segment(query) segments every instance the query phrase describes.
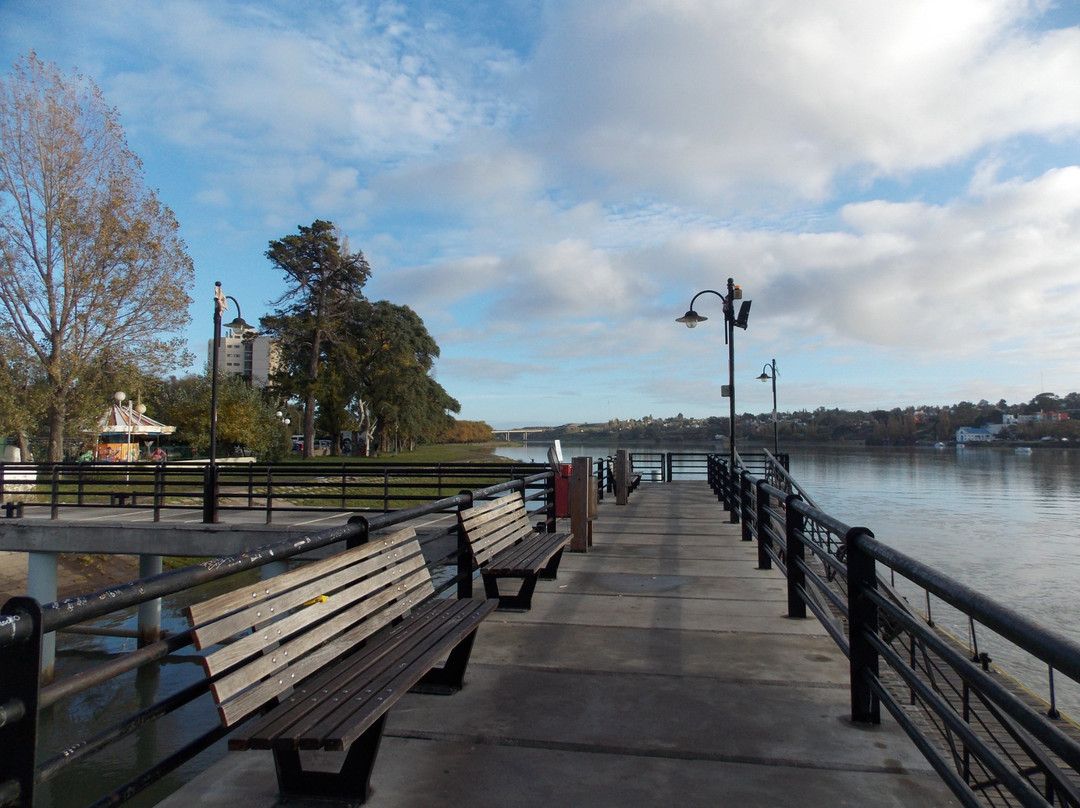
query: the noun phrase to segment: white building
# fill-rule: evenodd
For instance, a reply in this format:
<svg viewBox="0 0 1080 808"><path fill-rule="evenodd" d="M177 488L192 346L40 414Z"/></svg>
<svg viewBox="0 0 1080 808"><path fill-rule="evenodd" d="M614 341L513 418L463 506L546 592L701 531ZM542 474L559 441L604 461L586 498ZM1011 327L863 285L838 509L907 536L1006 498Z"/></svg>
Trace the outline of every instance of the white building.
<svg viewBox="0 0 1080 808"><path fill-rule="evenodd" d="M254 329L243 331L234 327L227 335L222 337L219 343L218 362L218 370L222 375L229 374L241 375L254 386L263 387L267 385L270 373L275 369L278 357L277 347L270 337L258 336ZM212 361L213 347L213 340L209 340L207 352L208 361Z"/></svg>
<svg viewBox="0 0 1080 808"><path fill-rule="evenodd" d="M956 443L963 443L986 442L993 440L994 437L989 430L984 428L966 427L959 427L956 432Z"/></svg>

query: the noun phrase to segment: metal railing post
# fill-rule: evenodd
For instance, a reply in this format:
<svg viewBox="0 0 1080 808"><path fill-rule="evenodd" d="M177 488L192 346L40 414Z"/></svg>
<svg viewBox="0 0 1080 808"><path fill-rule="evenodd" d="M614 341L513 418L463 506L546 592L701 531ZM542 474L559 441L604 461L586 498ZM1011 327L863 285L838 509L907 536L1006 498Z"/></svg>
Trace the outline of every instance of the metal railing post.
<svg viewBox="0 0 1080 808"><path fill-rule="evenodd" d="M736 468L732 467L728 469L725 479L725 507L729 514L729 520L731 524L738 524L740 520L739 515L739 495L738 478L739 472Z"/></svg>
<svg viewBox="0 0 1080 808"><path fill-rule="evenodd" d="M473 594L472 563L472 555L466 533L459 519L457 529L457 594L459 599L471 598ZM460 503L458 509L459 513L472 507L474 503L473 491L463 490L458 494L467 498L467 502Z"/></svg>
<svg viewBox="0 0 1080 808"><path fill-rule="evenodd" d="M59 466L53 465L51 473L51 519L56 521L59 517Z"/></svg>
<svg viewBox="0 0 1080 808"><path fill-rule="evenodd" d="M766 483L762 478L756 482L756 494L755 498L756 508L755 522L757 530L758 569L767 570L772 568L771 557L768 551L771 544L770 530L771 526L771 518L768 506L770 497L763 491Z"/></svg>
<svg viewBox="0 0 1080 808"><path fill-rule="evenodd" d="M875 647L865 636L871 633L876 634L878 630L878 608L875 602L863 593L877 589L876 561L860 547L859 538L863 536L874 536L867 528L853 527L845 534L844 541L846 547L849 621L851 713L851 721L876 724L880 724L880 702L871 684L871 680L876 680L879 673L879 656Z"/></svg>
<svg viewBox="0 0 1080 808"><path fill-rule="evenodd" d="M370 525L368 519L363 515L353 515L349 520L347 524L354 525L358 525L359 529L357 533L346 538L346 549L352 549L368 543L370 539Z"/></svg>
<svg viewBox="0 0 1080 808"><path fill-rule="evenodd" d="M163 464L158 464L154 469L153 522L160 522L161 511L164 504L165 486L165 468Z"/></svg>
<svg viewBox="0 0 1080 808"><path fill-rule="evenodd" d="M32 806L34 802L38 725L38 701L41 684L40 664L43 636L41 605L31 597L15 597L5 602L0 623L0 633L11 636L12 640L0 645L0 691L7 700L0 707L0 745L5 751L0 757L0 804ZM30 631L26 633L24 625L29 625Z"/></svg>
<svg viewBox="0 0 1080 808"><path fill-rule="evenodd" d="M213 524L218 523L218 507L219 473L216 463L209 463L204 470L203 493L203 523Z"/></svg>
<svg viewBox="0 0 1080 808"><path fill-rule="evenodd" d="M753 521L751 494L752 484L752 479L750 474L744 470L739 474L740 484L740 506L742 525L742 540L748 542L753 540L752 530L751 526Z"/></svg>
<svg viewBox="0 0 1080 808"><path fill-rule="evenodd" d="M805 544L803 539L805 530L805 517L793 504L800 499L797 495L790 495L785 499L786 509L785 532L786 554L788 618L806 618L806 604L800 593L805 590L805 573L801 565L805 559Z"/></svg>
<svg viewBox="0 0 1080 808"><path fill-rule="evenodd" d="M273 478L273 470L268 467L265 490L265 524L272 524L273 502L273 489L274 485Z"/></svg>

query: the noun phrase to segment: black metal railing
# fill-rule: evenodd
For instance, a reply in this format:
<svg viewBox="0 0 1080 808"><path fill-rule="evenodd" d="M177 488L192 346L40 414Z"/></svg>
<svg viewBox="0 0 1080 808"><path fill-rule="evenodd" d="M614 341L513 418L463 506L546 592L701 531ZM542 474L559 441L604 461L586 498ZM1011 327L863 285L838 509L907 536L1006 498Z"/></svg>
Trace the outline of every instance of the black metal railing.
<svg viewBox="0 0 1080 808"><path fill-rule="evenodd" d="M341 462L292 464L208 464L74 463L42 465L0 464L0 499L10 502L10 516L25 514L27 507L49 508L51 518L58 519L66 508L104 508L130 506L152 508L155 522L169 509L202 510L205 522L216 522L223 512L242 510L265 511L265 522L271 524L276 513L334 509L338 510L385 513L444 498L447 493L480 486L512 477L534 474L547 467L539 463L497 463L384 464Z"/></svg>
<svg viewBox="0 0 1080 808"><path fill-rule="evenodd" d="M511 491L521 491L531 512L542 516L548 530L554 530L553 472L546 471L469 489L396 512L355 515L347 525L291 538L270 545L170 571L88 595L42 604L28 597L13 597L4 604L0 618L0 750L0 806L33 806L35 793L54 784L67 793L85 794L88 806L116 805L134 797L216 743L224 734L208 696L209 682L193 662L191 631L179 623L159 641L129 651L125 640L110 639L121 645L78 654L74 671L59 667L56 681L42 683L41 650L45 635L106 622L127 621L140 604L168 597L183 605L205 596L207 588L237 585L224 579L257 573L267 564L283 562L334 545L356 546L376 531L422 519L419 535L426 562L435 580L437 596L472 596L473 562L454 519L457 510ZM95 722L95 705L121 698L124 691L138 691L143 697L123 718L104 727ZM120 747L135 766L112 780L95 762L100 754ZM77 711L72 700L81 695L80 715L60 737L45 738L47 728L60 714ZM164 663L177 663L187 672L167 688L160 678ZM122 745L165 725L155 743L143 744L134 755ZM71 775L77 785L61 781Z"/></svg>
<svg viewBox="0 0 1080 808"><path fill-rule="evenodd" d="M859 722L879 723L884 705L964 806L1080 806L1080 729L1059 710L1056 693L1064 683L1074 690L1080 681L1080 646L876 539L868 528L848 526L804 500L786 473L773 472L756 479L744 470L722 481L740 512L744 539L757 541L759 569L776 565L786 574L789 617L805 617L811 611L850 660L851 718ZM1026 660L1047 673L1042 693L1017 684L990 656ZM951 628L943 618L945 611L956 618ZM926 604L922 612L910 605L914 601ZM769 480L789 480L783 488ZM967 629L967 641L957 639Z"/></svg>

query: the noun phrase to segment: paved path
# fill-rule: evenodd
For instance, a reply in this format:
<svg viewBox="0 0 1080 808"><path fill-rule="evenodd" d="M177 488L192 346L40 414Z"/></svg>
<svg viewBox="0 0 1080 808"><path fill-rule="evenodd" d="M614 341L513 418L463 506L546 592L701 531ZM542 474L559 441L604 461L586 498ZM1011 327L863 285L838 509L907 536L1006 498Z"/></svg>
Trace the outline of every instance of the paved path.
<svg viewBox="0 0 1080 808"><path fill-rule="evenodd" d="M391 713L372 779L371 808L562 806L763 806L932 806L956 804L908 739L887 716L881 727L859 727L848 723L847 661L815 621L785 618L785 590L779 572L756 570L756 553L702 483L643 484L625 508L602 502L590 553L565 556L558 582L540 582L530 613L493 615L479 631L465 690L451 697L408 695ZM162 804L164 808L199 806L274 806L278 799L269 753L234 753Z"/></svg>

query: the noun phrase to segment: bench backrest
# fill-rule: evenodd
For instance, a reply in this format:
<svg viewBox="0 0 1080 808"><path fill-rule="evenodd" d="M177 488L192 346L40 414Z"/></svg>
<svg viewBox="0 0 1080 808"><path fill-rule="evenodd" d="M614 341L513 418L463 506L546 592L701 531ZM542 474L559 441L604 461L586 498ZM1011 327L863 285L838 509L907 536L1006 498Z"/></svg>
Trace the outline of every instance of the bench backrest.
<svg viewBox="0 0 1080 808"><path fill-rule="evenodd" d="M516 493L458 511L459 528L465 532L477 564L482 565L503 550L535 533L521 496Z"/></svg>
<svg viewBox="0 0 1080 808"><path fill-rule="evenodd" d="M213 680L211 687L224 726L232 725L344 653L433 594L434 588L413 529L409 528L288 572L250 585L186 608L198 650L226 643L203 657L205 672Z"/></svg>

